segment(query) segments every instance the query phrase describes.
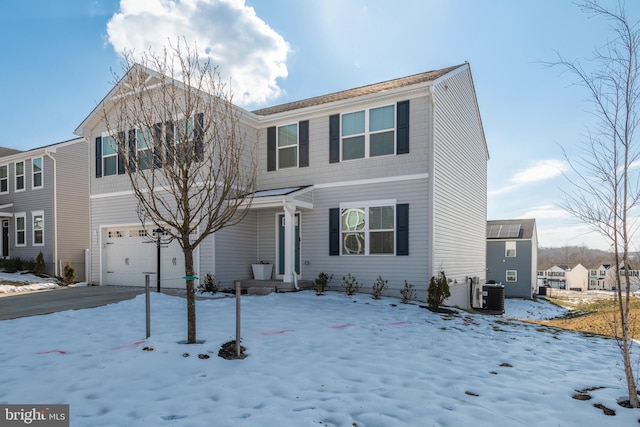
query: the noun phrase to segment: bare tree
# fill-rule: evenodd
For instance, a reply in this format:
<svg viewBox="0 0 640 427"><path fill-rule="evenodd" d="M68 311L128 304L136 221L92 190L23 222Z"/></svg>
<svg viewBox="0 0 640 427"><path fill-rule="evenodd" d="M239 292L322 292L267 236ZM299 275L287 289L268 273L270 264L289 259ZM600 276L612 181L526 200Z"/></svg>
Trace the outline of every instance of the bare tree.
<svg viewBox="0 0 640 427"><path fill-rule="evenodd" d="M114 72L116 93L111 94L109 108L104 108L104 117L114 150L118 152L119 166L125 170L138 203L138 215L142 223L162 228L169 241L176 240L180 245L184 255L187 304L187 344L196 343L196 323L194 251L208 236L223 228L237 224L245 217L251 204L257 174L257 159L255 150L245 144L247 135L243 129L241 111L231 103L233 98L208 60L202 61L196 51L182 46L179 41L175 46L170 45L160 55L149 51L135 58L130 54L125 54L124 74L121 78Z"/></svg>
<svg viewBox="0 0 640 427"><path fill-rule="evenodd" d="M569 60L559 54L559 61L550 65L559 65L575 75L579 84L587 89L594 108L595 126L589 131L577 160L571 160L565 151L565 155L576 178L570 178L571 189L565 191L563 207L578 219L600 232L611 244L613 251L617 298L617 308L614 320L614 333L623 358L630 406L640 408L630 354L633 337L630 315L630 245L637 231L637 208L640 195L640 187L638 162L640 151L634 135L639 123L640 72L638 57L640 47L637 26L630 23L622 6L612 12L594 0L590 0L579 6L588 14L606 18L611 24L611 29L615 37L595 52L595 56L587 69L580 62Z"/></svg>

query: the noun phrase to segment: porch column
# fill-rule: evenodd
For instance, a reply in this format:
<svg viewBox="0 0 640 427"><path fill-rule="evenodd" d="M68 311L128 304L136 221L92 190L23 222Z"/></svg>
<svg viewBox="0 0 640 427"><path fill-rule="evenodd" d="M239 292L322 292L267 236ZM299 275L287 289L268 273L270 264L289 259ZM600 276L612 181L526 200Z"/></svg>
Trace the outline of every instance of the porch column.
<svg viewBox="0 0 640 427"><path fill-rule="evenodd" d="M289 203L284 203L284 261L283 282L294 282L295 266L295 212L296 208L295 205Z"/></svg>

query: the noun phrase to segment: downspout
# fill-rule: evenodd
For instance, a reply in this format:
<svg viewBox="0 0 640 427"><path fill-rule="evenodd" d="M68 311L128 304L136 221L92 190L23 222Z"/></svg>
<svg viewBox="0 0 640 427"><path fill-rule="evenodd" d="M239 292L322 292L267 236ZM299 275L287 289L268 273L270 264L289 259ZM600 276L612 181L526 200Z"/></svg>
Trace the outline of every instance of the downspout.
<svg viewBox="0 0 640 427"><path fill-rule="evenodd" d="M58 266L58 234L57 211L57 165L55 157L53 157L49 151L45 150L45 154L52 160L53 164L53 212L54 234L53 258L54 260L54 276L60 276Z"/></svg>
<svg viewBox="0 0 640 427"><path fill-rule="evenodd" d="M428 144L429 148L427 152L429 157L428 162L429 168L428 172L429 178L428 182L431 201L429 208L430 209L429 234L429 247L428 256L429 258L427 264L429 267L428 277L433 276L435 271L434 264L434 246L435 238L434 234L435 230L435 175L434 171L435 167L435 110L436 106L433 86L432 83L429 87L429 92L431 100L431 132L432 130L431 140Z"/></svg>

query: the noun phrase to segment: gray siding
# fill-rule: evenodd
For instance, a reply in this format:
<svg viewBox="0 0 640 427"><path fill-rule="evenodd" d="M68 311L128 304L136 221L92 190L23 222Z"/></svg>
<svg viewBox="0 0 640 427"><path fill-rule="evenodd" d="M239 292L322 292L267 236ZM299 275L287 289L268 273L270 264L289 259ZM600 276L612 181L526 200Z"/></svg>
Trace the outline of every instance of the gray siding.
<svg viewBox="0 0 640 427"><path fill-rule="evenodd" d="M233 280L241 280L252 279L252 275L251 264L257 262L257 251L256 238L258 215L255 211L249 213L240 224L231 227L225 228L215 233L215 260L216 264L215 271L216 280L220 281L222 287L233 287Z"/></svg>
<svg viewBox="0 0 640 427"><path fill-rule="evenodd" d="M516 244L516 257L505 257L505 242L508 240L492 240L487 240L487 280L493 280L505 286L505 297L511 297L532 298L532 277L537 274L534 265L532 268L532 242L529 240L515 240ZM506 282L506 270L517 270L517 282Z"/></svg>
<svg viewBox="0 0 640 427"><path fill-rule="evenodd" d="M469 71L466 67L434 85L435 108L434 116L433 171L433 260L432 266L434 270L444 270L448 277L456 282L463 288L458 292L462 295L468 294L467 277L478 276L482 282L485 277L486 243L486 216L487 154L482 127Z"/></svg>

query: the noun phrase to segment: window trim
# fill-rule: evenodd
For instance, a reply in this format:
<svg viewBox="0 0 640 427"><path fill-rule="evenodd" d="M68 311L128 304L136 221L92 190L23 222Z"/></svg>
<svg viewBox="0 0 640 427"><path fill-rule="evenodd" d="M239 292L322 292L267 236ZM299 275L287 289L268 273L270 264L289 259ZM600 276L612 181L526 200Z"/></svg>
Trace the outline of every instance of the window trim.
<svg viewBox="0 0 640 427"><path fill-rule="evenodd" d="M6 174L4 178L0 177L0 194L8 194L9 192L9 165L7 164L2 164L4 165L0 165L0 169L5 168L6 170ZM4 191L1 190L2 188L2 184L1 186L2 181L6 181L6 190Z"/></svg>
<svg viewBox="0 0 640 427"><path fill-rule="evenodd" d="M517 257L517 242L515 241L505 241L505 257ZM509 248L509 245L510 247L512 243L513 248ZM512 254L509 253L512 251Z"/></svg>
<svg viewBox="0 0 640 427"><path fill-rule="evenodd" d="M339 208L340 219L339 230L339 256L396 256L397 254L397 203L396 199L386 199L384 200L378 200L355 202L348 202L340 203ZM394 216L393 219L393 242L392 246L393 250L391 253L371 253L371 234L369 214L369 209L376 207L392 207ZM345 231L342 227L342 210L350 208L363 208L365 212L365 225L361 232L364 233L364 253L360 254L348 254L344 252L344 235ZM388 229L375 230L372 232L388 232Z"/></svg>
<svg viewBox="0 0 640 427"><path fill-rule="evenodd" d="M40 189L44 187L44 160L43 156L39 156L31 159L32 184L31 189ZM40 171L36 172L35 167L34 161L40 159ZM36 185L36 175L40 174L40 185Z"/></svg>
<svg viewBox="0 0 640 427"><path fill-rule="evenodd" d="M101 157L102 173L101 177L113 176L118 175L118 166L119 150L117 137L114 136L107 133L103 133L101 141ZM115 158L115 166L114 173L107 173L106 160L110 158ZM109 154L105 154L105 144L108 143L107 138L113 141L114 146L112 147L114 152Z"/></svg>
<svg viewBox="0 0 640 427"><path fill-rule="evenodd" d="M299 124L298 122L295 122L277 126L276 127L276 170L294 168L299 168L300 139ZM280 128L290 127L288 126L295 126L296 132L296 139L295 144L286 146L280 147L279 142L279 132ZM295 165L289 166L280 166L280 149L290 149L294 147L296 151L295 160Z"/></svg>
<svg viewBox="0 0 640 427"><path fill-rule="evenodd" d="M15 240L15 247L26 247L26 212L19 212L14 214L15 224L14 236ZM25 228L19 229L18 226L18 221L19 217L23 219L23 227ZM20 244L19 233L22 233L22 242Z"/></svg>
<svg viewBox="0 0 640 427"><path fill-rule="evenodd" d="M15 176L14 185L14 191L16 192L20 192L25 191L26 187L25 178L25 160L21 161L14 162L14 178ZM22 165L22 174L19 175L17 172L17 165L21 163ZM18 189L18 178L22 176L22 187Z"/></svg>
<svg viewBox="0 0 640 427"><path fill-rule="evenodd" d="M32 238L32 246L45 246L45 218L43 210L31 211L31 222L32 228L31 232ZM42 217L42 230L41 228L42 233L41 242L36 242L36 222L35 224L36 217Z"/></svg>
<svg viewBox="0 0 640 427"><path fill-rule="evenodd" d="M340 162L346 162L372 158L373 157L381 157L397 155L397 145L398 141L397 134L397 106L394 102L390 104L382 105L347 112L339 114L339 128L338 133L340 148L339 152L340 158ZM384 133L393 131L393 148L392 153L373 156L371 156L371 136ZM392 107L393 111L392 115L393 121L392 127L374 131L370 131L371 119L371 110ZM364 132L355 134L343 135L344 120L344 116L357 113L364 112ZM344 142L345 138L355 138L362 136L364 139L364 153L363 157L348 159L344 159Z"/></svg>
<svg viewBox="0 0 640 427"><path fill-rule="evenodd" d="M517 270L513 270L506 270L505 273L505 281L511 283L517 282ZM512 275L514 280L509 280L510 275L511 277ZM509 274L512 273L511 275Z"/></svg>

